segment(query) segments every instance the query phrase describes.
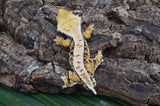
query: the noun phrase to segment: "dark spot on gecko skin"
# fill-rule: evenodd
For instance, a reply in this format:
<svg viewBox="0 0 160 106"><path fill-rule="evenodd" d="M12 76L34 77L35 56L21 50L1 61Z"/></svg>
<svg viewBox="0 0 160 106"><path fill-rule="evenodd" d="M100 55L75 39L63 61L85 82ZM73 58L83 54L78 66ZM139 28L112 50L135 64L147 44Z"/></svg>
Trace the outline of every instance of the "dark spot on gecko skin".
<svg viewBox="0 0 160 106"><path fill-rule="evenodd" d="M93 61L91 60L88 61L91 63L93 63Z"/></svg>
<svg viewBox="0 0 160 106"><path fill-rule="evenodd" d="M88 53L88 52L84 52L84 56L88 56L87 57L89 56Z"/></svg>

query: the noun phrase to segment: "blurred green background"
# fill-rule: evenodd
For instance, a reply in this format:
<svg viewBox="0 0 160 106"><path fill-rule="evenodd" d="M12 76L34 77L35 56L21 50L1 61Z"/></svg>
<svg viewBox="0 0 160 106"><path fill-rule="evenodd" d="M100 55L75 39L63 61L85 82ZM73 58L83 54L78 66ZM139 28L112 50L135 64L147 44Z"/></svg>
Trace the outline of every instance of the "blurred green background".
<svg viewBox="0 0 160 106"><path fill-rule="evenodd" d="M30 93L26 94L27 93L23 93L8 87L2 84L0 84L0 106L132 106L132 105L124 101L122 101L118 99L110 97L102 96L84 96L76 94L53 94L55 95L40 93L33 93L35 94Z"/></svg>

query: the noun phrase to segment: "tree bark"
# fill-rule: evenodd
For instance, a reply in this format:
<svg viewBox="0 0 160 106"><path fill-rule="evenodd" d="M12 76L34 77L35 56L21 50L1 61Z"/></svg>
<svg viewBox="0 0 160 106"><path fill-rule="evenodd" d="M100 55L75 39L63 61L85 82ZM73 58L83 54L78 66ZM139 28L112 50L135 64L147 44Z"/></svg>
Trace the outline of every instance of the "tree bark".
<svg viewBox="0 0 160 106"><path fill-rule="evenodd" d="M103 52L103 57L104 61L97 69L95 73L95 77L97 84L95 88L99 95L105 95L119 98L123 100L126 100L136 105L160 105L160 20L160 2L155 0L151 1L119 0L55 0L0 0L0 75L0 82L14 88L24 92L32 92L59 93L71 93L75 92L87 95L92 95L92 92L85 90L80 84L66 89L62 89L63 83L61 76L67 73L68 70L71 70L68 59L69 57L69 49L61 46L57 46L53 40L57 36L63 36L67 38L65 35L57 31L57 24L56 17L58 9L63 8L72 11L82 17L82 32L91 24L95 24L91 39L87 40L90 51L92 57L94 57L100 48Z"/></svg>

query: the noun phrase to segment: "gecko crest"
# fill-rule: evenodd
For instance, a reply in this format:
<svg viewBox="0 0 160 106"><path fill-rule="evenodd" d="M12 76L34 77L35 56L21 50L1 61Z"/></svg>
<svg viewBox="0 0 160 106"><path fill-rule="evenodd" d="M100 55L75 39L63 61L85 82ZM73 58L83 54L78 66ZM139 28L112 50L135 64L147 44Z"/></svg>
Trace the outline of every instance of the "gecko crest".
<svg viewBox="0 0 160 106"><path fill-rule="evenodd" d="M93 88L96 86L96 82L94 78L93 79L94 73L94 72L103 60L101 51L98 51L98 54L92 59L90 59L90 55L89 50L86 39L88 39L91 37L91 33L93 29L94 25L90 25L82 35L81 28L81 17L79 17L71 13L73 12L62 9L59 9L58 12L58 14L56 18L58 23L57 26L57 30L72 38L72 40L68 39L64 39L63 37L58 37L58 36L53 40L55 41L57 45L65 46L66 47L70 47L69 60L70 66L71 64L72 71L68 71L68 75L67 76L63 76L61 77L64 82L65 83L63 87L66 88L66 87L70 87L76 84L83 84L85 88L89 89L90 90L95 94L97 94L96 90Z"/></svg>

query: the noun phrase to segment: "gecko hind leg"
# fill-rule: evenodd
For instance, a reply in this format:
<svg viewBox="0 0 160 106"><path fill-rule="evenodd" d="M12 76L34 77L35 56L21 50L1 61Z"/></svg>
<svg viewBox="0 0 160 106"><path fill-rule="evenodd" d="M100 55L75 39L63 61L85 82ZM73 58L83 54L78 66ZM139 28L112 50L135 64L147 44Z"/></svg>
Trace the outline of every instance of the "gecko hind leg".
<svg viewBox="0 0 160 106"><path fill-rule="evenodd" d="M89 59L85 61L85 66L87 70L92 77L94 76L94 73L96 69L100 64L102 62L103 62L102 56L103 58L102 54L103 53L99 50L97 55L96 55L94 59Z"/></svg>
<svg viewBox="0 0 160 106"><path fill-rule="evenodd" d="M62 88L71 87L76 84L79 84L81 81L79 77L76 72L70 71L68 71L68 76L65 75L60 78L64 81L64 84Z"/></svg>
<svg viewBox="0 0 160 106"><path fill-rule="evenodd" d="M91 34L94 29L94 24L91 25L87 28L85 32L83 32L83 35L85 39L90 39L91 38Z"/></svg>
<svg viewBox="0 0 160 106"><path fill-rule="evenodd" d="M93 85L96 86L96 81L93 76L94 76L94 73L96 69L100 64L102 62L103 62L102 56L102 52L99 50L97 55L96 55L94 59L87 59L85 62L85 66L87 70L87 71L90 75L91 80L93 81Z"/></svg>
<svg viewBox="0 0 160 106"><path fill-rule="evenodd" d="M69 38L65 39L63 37L57 36L54 40L58 46L59 45L66 47L69 47L71 43L71 40Z"/></svg>

